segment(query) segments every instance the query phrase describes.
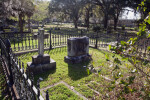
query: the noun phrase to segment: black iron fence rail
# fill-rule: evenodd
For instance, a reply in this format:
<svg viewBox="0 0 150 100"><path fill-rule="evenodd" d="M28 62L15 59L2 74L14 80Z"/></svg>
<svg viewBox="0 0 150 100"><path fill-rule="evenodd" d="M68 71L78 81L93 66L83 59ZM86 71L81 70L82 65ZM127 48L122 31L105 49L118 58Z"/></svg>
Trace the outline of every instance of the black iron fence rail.
<svg viewBox="0 0 150 100"><path fill-rule="evenodd" d="M49 49L60 46L66 46L67 44L67 39L73 37L80 37L85 36L89 37L89 45L94 47L97 48L101 47L102 48L107 48L107 47L109 44L114 45L118 42L123 41L121 40L128 41L130 37L131 38L137 36L132 34L130 35L125 32L124 33L122 32L114 33L106 32L88 33L83 33L83 31L82 30L79 34L78 32L74 33L70 33L66 31L67 32L58 32L54 30L51 31L50 31L44 35L44 47L45 49L49 48ZM37 34L29 33L21 34L23 33L16 33L15 35L9 34L6 35L8 36L4 36L3 34L3 38L9 38L11 42L11 47L14 52L18 52L22 51L38 49L38 41ZM143 54L144 56L147 52L147 46L150 45L150 39L146 39L147 38L143 39L142 41L142 39L137 42L139 52L145 53Z"/></svg>
<svg viewBox="0 0 150 100"><path fill-rule="evenodd" d="M9 39L3 39L0 35L0 46L1 56L3 63L3 68L5 71L5 73L7 81L7 85L8 89L12 95L11 95L14 100L44 100L44 99L40 94L40 89L39 80L37 83L37 87L34 86L34 78L33 73L29 72L28 67L25 72L24 64L21 60L15 57L13 52L11 48L11 43L10 45ZM45 100L49 100L49 98L45 97L48 98ZM48 97L48 94L47 95Z"/></svg>
<svg viewBox="0 0 150 100"><path fill-rule="evenodd" d="M67 45L67 39L71 37L78 37L87 36L89 37L89 41L90 45L92 45L96 47L105 47L111 42L113 42L127 39L128 37L125 38L124 35L113 34L101 33L102 32L96 33L90 33L86 34L82 33L76 33L72 34L68 33L64 33L58 32L58 33L51 31L49 33L45 34L44 45L45 48L50 48L63 45ZM13 51L17 52L20 51L36 49L38 48L38 42L37 35L35 35L30 33L28 34L18 34L14 37L10 35L12 34L6 35L8 36L3 38L9 38L11 42L11 44Z"/></svg>

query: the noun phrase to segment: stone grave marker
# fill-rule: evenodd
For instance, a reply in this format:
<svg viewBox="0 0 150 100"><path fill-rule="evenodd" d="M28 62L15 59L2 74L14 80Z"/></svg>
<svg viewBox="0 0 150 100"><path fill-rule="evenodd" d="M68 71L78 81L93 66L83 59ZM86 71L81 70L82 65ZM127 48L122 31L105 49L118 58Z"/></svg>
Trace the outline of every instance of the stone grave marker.
<svg viewBox="0 0 150 100"><path fill-rule="evenodd" d="M48 54L44 54L44 30L42 27L40 30L39 28L38 39L38 55L36 55L32 56L32 62L28 62L27 65L30 71L35 72L33 73L38 73L49 70L53 68L56 68L56 63L53 59L52 60Z"/></svg>
<svg viewBox="0 0 150 100"><path fill-rule="evenodd" d="M68 56L67 56L64 58L65 62L72 63L79 63L85 61L89 61L91 59L91 55L89 55L89 38L87 37L81 37L79 38L69 38L67 41L68 52Z"/></svg>

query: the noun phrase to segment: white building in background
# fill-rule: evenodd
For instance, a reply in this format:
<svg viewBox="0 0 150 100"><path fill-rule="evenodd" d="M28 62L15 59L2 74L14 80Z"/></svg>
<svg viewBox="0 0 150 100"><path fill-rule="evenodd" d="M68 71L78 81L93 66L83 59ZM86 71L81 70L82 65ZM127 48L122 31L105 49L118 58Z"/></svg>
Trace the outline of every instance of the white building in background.
<svg viewBox="0 0 150 100"><path fill-rule="evenodd" d="M119 19L117 25L118 26L120 27L121 26L125 25L127 27L135 27L136 25L136 21L138 20L132 19ZM114 25L114 20L109 20L109 24L107 24L111 26Z"/></svg>

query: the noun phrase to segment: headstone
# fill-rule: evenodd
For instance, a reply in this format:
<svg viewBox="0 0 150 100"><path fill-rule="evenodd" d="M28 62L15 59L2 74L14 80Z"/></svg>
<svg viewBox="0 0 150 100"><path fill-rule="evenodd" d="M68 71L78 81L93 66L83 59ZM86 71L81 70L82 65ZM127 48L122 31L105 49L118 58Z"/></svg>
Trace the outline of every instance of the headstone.
<svg viewBox="0 0 150 100"><path fill-rule="evenodd" d="M28 62L27 65L28 68L30 69L28 70L36 74L37 73L43 72L48 70L56 68L56 63L53 59L52 60L48 54L44 54L44 30L42 27L39 31L38 36L38 55L36 55L32 56L32 62Z"/></svg>
<svg viewBox="0 0 150 100"><path fill-rule="evenodd" d="M91 59L91 55L89 55L89 38L87 37L82 37L78 38L71 38L67 40L68 54L69 55L64 58L66 62L71 63L79 63L85 61L87 61Z"/></svg>
<svg viewBox="0 0 150 100"><path fill-rule="evenodd" d="M79 56L89 54L89 38L87 37L82 37L80 38L72 38L68 39L67 43L68 47L68 56L71 57Z"/></svg>

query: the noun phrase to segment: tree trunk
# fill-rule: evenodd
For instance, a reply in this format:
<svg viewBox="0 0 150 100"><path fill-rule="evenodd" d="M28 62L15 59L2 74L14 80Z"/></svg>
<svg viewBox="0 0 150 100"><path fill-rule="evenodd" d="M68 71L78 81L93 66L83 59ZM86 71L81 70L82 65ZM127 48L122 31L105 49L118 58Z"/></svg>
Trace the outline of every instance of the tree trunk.
<svg viewBox="0 0 150 100"><path fill-rule="evenodd" d="M23 15L21 14L19 14L19 23L18 28L19 26L19 30L22 34L23 30Z"/></svg>
<svg viewBox="0 0 150 100"><path fill-rule="evenodd" d="M89 27L89 18L90 18L89 14L89 10L87 10L86 14L85 23L86 26L88 30Z"/></svg>
<svg viewBox="0 0 150 100"><path fill-rule="evenodd" d="M76 19L72 22L74 22L74 25L77 30L78 26L78 24L77 26L78 20Z"/></svg>
<svg viewBox="0 0 150 100"><path fill-rule="evenodd" d="M30 21L30 17L28 17L28 31L31 32L31 26Z"/></svg>
<svg viewBox="0 0 150 100"><path fill-rule="evenodd" d="M117 29L118 18L115 18L114 16L114 30L118 30Z"/></svg>
<svg viewBox="0 0 150 100"><path fill-rule="evenodd" d="M108 16L109 15L105 14L104 19L104 28L107 29L108 23Z"/></svg>

